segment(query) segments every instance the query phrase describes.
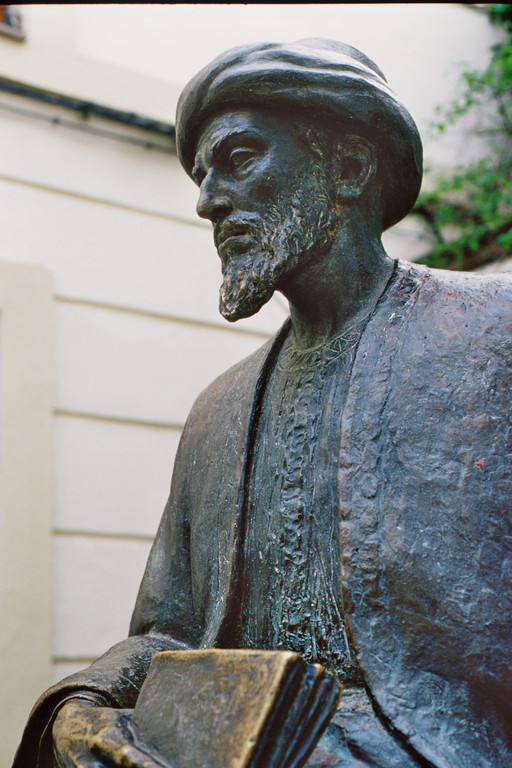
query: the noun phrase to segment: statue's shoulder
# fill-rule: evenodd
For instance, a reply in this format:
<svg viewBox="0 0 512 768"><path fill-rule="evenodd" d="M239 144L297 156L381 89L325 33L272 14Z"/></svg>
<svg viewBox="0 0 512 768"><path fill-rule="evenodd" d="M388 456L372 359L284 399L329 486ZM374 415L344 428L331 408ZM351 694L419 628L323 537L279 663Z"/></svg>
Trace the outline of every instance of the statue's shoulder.
<svg viewBox="0 0 512 768"><path fill-rule="evenodd" d="M512 272L481 273L436 269L413 263L398 261L397 272L405 279L409 278L423 285L426 290L430 292L432 300L443 298L450 290L456 295L473 296L475 300L485 299L491 296L499 301L504 301L504 306L510 308L509 302L512 297Z"/></svg>
<svg viewBox="0 0 512 768"><path fill-rule="evenodd" d="M243 424L250 415L257 386L267 361L276 347L280 345L280 340L288 333L288 322L282 329L272 338L267 341L254 352L227 370L207 386L198 396L187 419L187 430L194 426L194 431L205 434L205 430L216 430L220 424L231 423L235 420Z"/></svg>
<svg viewBox="0 0 512 768"><path fill-rule="evenodd" d="M512 334L512 273L479 273L434 269L411 263L399 262L397 269L399 280L413 282L418 288L414 315L433 329L448 322L455 328L461 323L465 328L468 323L474 327L492 325L501 334Z"/></svg>
<svg viewBox="0 0 512 768"><path fill-rule="evenodd" d="M255 382L266 359L272 346L273 339L270 339L261 346L255 351L225 371L215 379L201 392L196 401L196 404L206 401L216 401L219 399L229 398L237 393L241 389L245 389Z"/></svg>

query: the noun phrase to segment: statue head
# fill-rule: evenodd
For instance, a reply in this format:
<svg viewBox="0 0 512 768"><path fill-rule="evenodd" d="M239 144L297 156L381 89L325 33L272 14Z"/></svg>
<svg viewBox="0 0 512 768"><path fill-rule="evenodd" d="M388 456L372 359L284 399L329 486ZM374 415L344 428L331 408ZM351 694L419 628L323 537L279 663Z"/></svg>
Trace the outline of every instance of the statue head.
<svg viewBox="0 0 512 768"><path fill-rule="evenodd" d="M192 79L180 97L176 119L178 159L201 188L198 213L213 222L216 245L223 264L224 282L221 292L221 313L231 321L254 313L265 303L300 258L309 251L317 255L330 241L349 210L364 202L380 232L400 220L412 209L421 181L421 142L414 122L388 86L382 73L372 61L351 46L327 40L307 40L294 44L262 44L240 47L223 54Z"/></svg>

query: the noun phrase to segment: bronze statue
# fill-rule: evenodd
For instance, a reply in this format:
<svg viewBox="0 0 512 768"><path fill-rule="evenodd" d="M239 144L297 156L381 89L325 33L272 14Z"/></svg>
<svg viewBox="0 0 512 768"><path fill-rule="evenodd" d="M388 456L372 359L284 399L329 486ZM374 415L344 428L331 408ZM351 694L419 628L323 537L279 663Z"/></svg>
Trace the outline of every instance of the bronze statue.
<svg viewBox="0 0 512 768"><path fill-rule="evenodd" d="M84 671L68 678L43 695L32 714L14 766L156 766L131 742L130 715L153 654L164 649L231 648L291 649L335 672L345 687L340 706L310 759L309 766L405 768L508 768L512 763L512 656L511 287L510 278L435 271L390 259L381 246L381 232L405 216L415 201L421 181L421 143L416 127L374 63L354 48L328 40L305 40L295 44L258 44L230 50L199 73L184 89L177 111L177 145L180 162L200 187L198 214L212 221L223 274L219 309L230 322L257 312L277 289L290 301L290 318L272 341L215 381L200 395L187 420L176 461L170 495L136 603L129 636Z"/></svg>

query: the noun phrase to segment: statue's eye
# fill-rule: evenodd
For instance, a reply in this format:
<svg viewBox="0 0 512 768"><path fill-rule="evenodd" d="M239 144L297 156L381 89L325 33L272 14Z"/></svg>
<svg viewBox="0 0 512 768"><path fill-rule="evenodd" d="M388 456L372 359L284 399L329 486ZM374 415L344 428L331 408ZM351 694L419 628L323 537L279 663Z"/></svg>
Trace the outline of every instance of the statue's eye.
<svg viewBox="0 0 512 768"><path fill-rule="evenodd" d="M251 160L252 160L255 154L253 150L246 148L236 148L231 151L229 158L229 161L232 168L236 169L241 167Z"/></svg>

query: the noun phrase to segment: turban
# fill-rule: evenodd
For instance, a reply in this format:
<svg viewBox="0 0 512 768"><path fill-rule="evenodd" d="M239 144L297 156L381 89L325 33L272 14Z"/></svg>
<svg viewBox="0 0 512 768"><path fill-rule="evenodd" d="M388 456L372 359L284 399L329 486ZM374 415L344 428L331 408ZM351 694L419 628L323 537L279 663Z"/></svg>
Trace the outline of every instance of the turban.
<svg viewBox="0 0 512 768"><path fill-rule="evenodd" d="M331 40L310 39L290 44L262 43L237 47L221 55L197 74L184 89L178 102L176 122L176 138L178 158L190 176L198 143L205 121L220 113L235 109L253 108L264 109L327 123L340 133L340 139L348 132L367 138L376 148L378 159L377 176L381 184L384 230L402 219L412 208L420 188L422 170L422 146L418 131L413 119L389 87L383 73L369 58L353 47Z"/></svg>

